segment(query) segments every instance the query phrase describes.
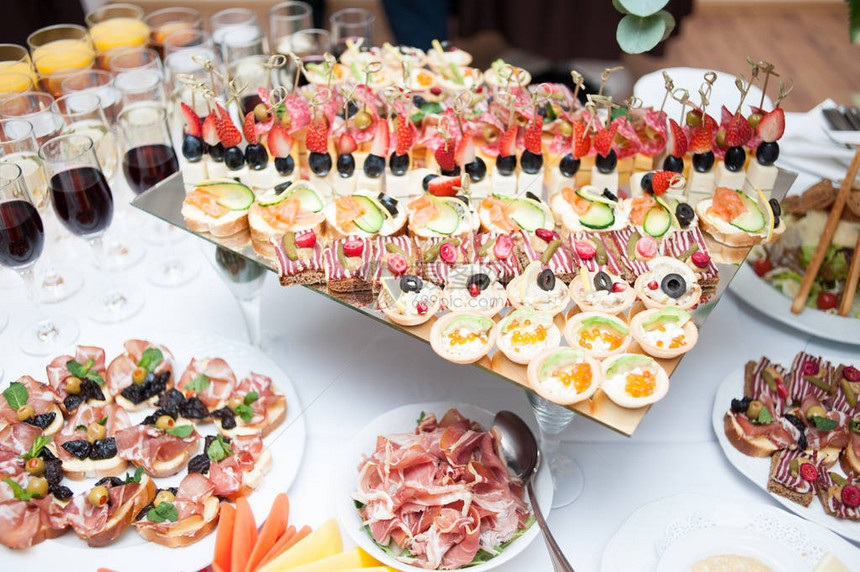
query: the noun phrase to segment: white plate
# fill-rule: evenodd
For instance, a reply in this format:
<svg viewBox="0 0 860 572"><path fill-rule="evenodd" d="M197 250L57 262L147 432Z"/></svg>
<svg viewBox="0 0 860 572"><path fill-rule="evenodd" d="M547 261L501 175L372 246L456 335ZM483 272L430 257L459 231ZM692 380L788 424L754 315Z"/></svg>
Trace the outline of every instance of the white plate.
<svg viewBox="0 0 860 572"><path fill-rule="evenodd" d="M682 570L688 570L696 563L709 557L724 555L734 555L754 558L771 569L783 572L804 572L805 569L800 558L786 550L785 546L778 541L756 531L730 526L717 526L692 532L671 545L662 555L657 568L657 572L676 572Z"/></svg>
<svg viewBox="0 0 860 572"><path fill-rule="evenodd" d="M267 375L287 397L287 415L283 423L263 440L273 454L272 468L265 476L261 486L247 498L259 523L267 515L276 494L287 490L297 475L305 446L305 424L298 396L287 374L260 350L244 344L213 336L184 332L180 334L157 333L140 337L165 345L174 354L174 373L179 377L192 357L220 357L225 359L239 379L251 371ZM214 532L196 543L182 548L170 548L145 540L130 527L111 545L100 548L90 548L70 529L61 537L47 541L25 550L12 550L0 545L0 561L4 570L62 570L66 572L91 572L97 567L105 567L124 572L151 572L155 570L180 570L191 572L205 568L212 560L215 537ZM104 345L108 361L122 352L123 338ZM63 483L77 493L91 487L96 480L72 481L65 479ZM174 486L187 474L185 470L170 478L154 479L159 487ZM212 423L199 426L200 435L217 434ZM29 372L38 379L44 379L44 370ZM15 372L15 378L26 372ZM46 365L51 357L43 359Z"/></svg>
<svg viewBox="0 0 860 572"><path fill-rule="evenodd" d="M743 502L711 496L685 493L662 499L636 509L610 540L604 549L601 568L602 572L632 572L662 570L688 570L689 566L670 566L675 558L684 557L688 559L695 554L705 557L728 544L736 554L743 545L755 550L760 560L775 558L774 549L779 547L782 556L774 570L812 570L826 552L831 552L847 565L860 561L860 550L826 529L774 507L747 501ZM756 538L761 543L750 547L748 542Z"/></svg>
<svg viewBox="0 0 860 572"><path fill-rule="evenodd" d="M799 314L792 313L791 308L793 300L787 297L755 274L749 264L744 263L735 276L730 285L730 290L742 300L758 311L786 325L821 338L854 345L860 345L860 322L857 318L836 316L811 308L806 308Z"/></svg>
<svg viewBox="0 0 860 572"><path fill-rule="evenodd" d="M375 449L378 436L413 431L421 412L435 413L440 420L448 409L456 408L466 417L488 428L492 425L495 414L485 409L467 404L444 402L432 402L399 407L376 418L357 434L341 453L339 469L334 486L337 495L338 517L341 526L360 547L385 565L406 572L420 572L424 569L405 564L384 553L362 526L362 520L350 495L355 491L358 475L357 468L361 460ZM520 537L512 543L499 555L486 563L468 568L470 572L480 572L490 570L508 561L525 549L541 532L536 522ZM534 488L544 516L548 517L552 502L553 490L552 480L548 468L542 465L535 478Z"/></svg>
<svg viewBox="0 0 860 572"><path fill-rule="evenodd" d="M743 395L744 379L744 367L740 367L727 376L720 385L717 391L712 412L712 425L719 443L729 462L744 475L773 498L793 512L807 519L820 524L853 541L860 542L860 522L836 518L827 514L816 496L807 508L782 496L767 492L771 459L747 456L736 449L728 440L724 431L724 415L729 408L732 398L739 398ZM791 358L778 362L790 366ZM841 359L833 358L833 363L839 363Z"/></svg>

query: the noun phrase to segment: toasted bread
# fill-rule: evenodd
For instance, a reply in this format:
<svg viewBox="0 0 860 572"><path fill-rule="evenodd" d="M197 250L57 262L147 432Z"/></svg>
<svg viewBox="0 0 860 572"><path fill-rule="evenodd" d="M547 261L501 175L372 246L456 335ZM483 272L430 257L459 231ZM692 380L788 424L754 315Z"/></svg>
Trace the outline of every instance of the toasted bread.
<svg viewBox="0 0 860 572"><path fill-rule="evenodd" d="M267 409L267 414L265 419L256 425L248 425L243 422L241 418L236 417L236 427L232 429L223 429L220 418L215 418L214 423L221 434L226 437L232 438L238 435L250 435L259 434L263 437L267 436L273 430L283 422L286 416L287 408L286 397L275 389L276 394L279 398L274 404Z"/></svg>
<svg viewBox="0 0 860 572"><path fill-rule="evenodd" d="M150 408L157 408L156 403L161 395L156 395L137 404L130 401L120 394L117 394L114 399L115 403L119 405L128 411L139 411ZM172 379L167 385L167 390L173 387Z"/></svg>
<svg viewBox="0 0 860 572"><path fill-rule="evenodd" d="M860 475L860 457L857 456L854 451L853 443L849 441L849 445L844 449L839 457L840 465L846 474L851 474Z"/></svg>
<svg viewBox="0 0 860 572"><path fill-rule="evenodd" d="M91 546L104 546L112 542L126 530L138 513L152 501L156 492L156 485L147 474L142 474L140 482L140 486L132 497L117 510L100 530L96 531L87 530L83 531L75 529L76 534Z"/></svg>
<svg viewBox="0 0 860 572"><path fill-rule="evenodd" d="M199 439L194 446L188 448L183 453L172 459L165 461L156 461L145 468L148 473L157 478L172 476L180 472L185 467L187 463L197 452L200 446Z"/></svg>
<svg viewBox="0 0 860 572"><path fill-rule="evenodd" d="M759 233L749 233L737 228L738 229L727 230L716 224L711 217L704 215L711 204L711 199L705 199L698 202L694 208L699 219L700 228L718 242L731 247L750 247L763 242L766 237ZM787 228L784 220L780 220L780 224L774 228L772 241L777 239Z"/></svg>
<svg viewBox="0 0 860 572"><path fill-rule="evenodd" d="M223 237L230 236L248 229L248 211L231 211L224 215L216 218L211 216L194 206L188 203L183 203L181 213L184 217L187 229L193 232L208 232L217 237Z"/></svg>
<svg viewBox="0 0 860 572"><path fill-rule="evenodd" d="M127 461L116 455L113 458L99 460L85 459L62 460L62 466L63 472L67 478L78 481L90 478L98 478L123 475L127 467Z"/></svg>
<svg viewBox="0 0 860 572"><path fill-rule="evenodd" d="M65 419L60 408L57 404L53 404L45 413L54 413L56 418L46 427L42 431L42 435L50 437L58 433L63 427Z"/></svg>
<svg viewBox="0 0 860 572"><path fill-rule="evenodd" d="M735 418L730 412L726 412L724 419L724 429L726 436L732 445L742 453L748 456L757 457L767 457L772 455L779 448L765 436L750 439L744 435L744 431Z"/></svg>
<svg viewBox="0 0 860 572"><path fill-rule="evenodd" d="M147 540L171 547L180 547L189 545L201 539L213 531L217 524L220 513L220 501L216 496L210 496L204 503L204 510L202 515L195 515L172 524L162 529L149 526L141 526L135 523L135 527L140 535Z"/></svg>

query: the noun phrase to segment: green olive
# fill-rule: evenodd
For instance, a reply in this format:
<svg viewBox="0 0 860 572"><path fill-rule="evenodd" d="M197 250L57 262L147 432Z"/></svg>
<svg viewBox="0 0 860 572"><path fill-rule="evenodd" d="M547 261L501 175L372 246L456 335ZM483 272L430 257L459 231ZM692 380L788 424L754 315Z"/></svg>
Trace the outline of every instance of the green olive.
<svg viewBox="0 0 860 572"><path fill-rule="evenodd" d="M763 117L762 113L758 112L754 112L749 115L747 119L750 126L754 129L757 127Z"/></svg>
<svg viewBox="0 0 860 572"><path fill-rule="evenodd" d="M357 113L354 117L354 123L357 128L361 130L367 129L372 124L372 118L368 112L362 110Z"/></svg>
<svg viewBox="0 0 860 572"><path fill-rule="evenodd" d="M570 137L573 132L572 124L566 120L562 120L559 125L559 129L561 133L564 137Z"/></svg>
<svg viewBox="0 0 860 572"><path fill-rule="evenodd" d="M104 439L106 435L106 430L105 426L97 422L93 422L88 425L87 430L87 434L88 440L92 442L98 440Z"/></svg>
<svg viewBox="0 0 860 572"><path fill-rule="evenodd" d="M288 129L291 124L291 115L289 111L285 109L280 119L280 123L283 128Z"/></svg>
<svg viewBox="0 0 860 572"><path fill-rule="evenodd" d="M235 411L236 408L244 403L243 397L237 395L233 395L228 401L227 405L230 410Z"/></svg>
<svg viewBox="0 0 860 572"><path fill-rule="evenodd" d="M26 489L26 493L34 494L39 497L43 497L48 494L49 487L48 483L46 479L42 477L33 477L28 483Z"/></svg>
<svg viewBox="0 0 860 572"><path fill-rule="evenodd" d="M521 112L517 111L515 114L515 120L518 126L523 127L527 126L529 123L529 119Z"/></svg>
<svg viewBox="0 0 860 572"><path fill-rule="evenodd" d="M100 485L95 487L89 492L88 499L90 503L94 506L99 507L103 506L107 503L108 499L108 490L104 485Z"/></svg>
<svg viewBox="0 0 860 572"><path fill-rule="evenodd" d="M693 109L687 112L685 120L687 125L691 127L696 127L700 125L702 120L702 111L697 109Z"/></svg>
<svg viewBox="0 0 860 572"><path fill-rule="evenodd" d="M65 385L66 391L70 394L79 394L81 387L81 379L75 376L70 376L65 379Z"/></svg>
<svg viewBox="0 0 860 572"><path fill-rule="evenodd" d="M162 490L158 492L153 501L153 505L156 507L165 502L171 503L175 501L175 495L168 490Z"/></svg>
<svg viewBox="0 0 860 572"><path fill-rule="evenodd" d="M137 367L132 374L132 382L135 384L141 384L145 382L147 374L147 370L141 367Z"/></svg>
<svg viewBox="0 0 860 572"><path fill-rule="evenodd" d="M749 419L758 419L759 415L763 408L762 402L757 400L752 400L749 405L746 413Z"/></svg>
<svg viewBox="0 0 860 572"><path fill-rule="evenodd" d="M17 417L19 421L24 421L34 416L35 414L34 408L30 405L26 404L18 408L17 413Z"/></svg>
<svg viewBox="0 0 860 572"><path fill-rule="evenodd" d="M156 424L156 428L163 430L167 430L173 427L175 423L174 419L168 415L162 415L157 419Z"/></svg>
<svg viewBox="0 0 860 572"><path fill-rule="evenodd" d="M816 416L821 417L826 417L826 411L823 407L819 406L814 406L809 408L807 412L807 419L811 419L811 418Z"/></svg>
<svg viewBox="0 0 860 572"><path fill-rule="evenodd" d="M44 474L45 470L45 464L43 460L39 457L35 457L30 459L26 463L25 468L28 473L34 476L40 476Z"/></svg>
<svg viewBox="0 0 860 572"><path fill-rule="evenodd" d="M726 148L726 129L719 129L716 134L716 141L717 145L721 150Z"/></svg>
<svg viewBox="0 0 860 572"><path fill-rule="evenodd" d="M482 129L482 136L486 141L491 143L496 141L499 138L500 134L499 130L495 127L489 124L485 124Z"/></svg>
<svg viewBox="0 0 860 572"><path fill-rule="evenodd" d="M259 122L263 123L269 121L269 111L265 104L261 103L258 103L253 110L255 119Z"/></svg>

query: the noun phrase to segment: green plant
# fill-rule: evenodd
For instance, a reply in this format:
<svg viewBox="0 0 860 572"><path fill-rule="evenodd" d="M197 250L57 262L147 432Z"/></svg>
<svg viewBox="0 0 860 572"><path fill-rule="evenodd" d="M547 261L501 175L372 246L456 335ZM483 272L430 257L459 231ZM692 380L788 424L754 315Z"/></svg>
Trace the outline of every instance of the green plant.
<svg viewBox="0 0 860 572"><path fill-rule="evenodd" d="M663 9L669 0L612 0L615 8L624 15L617 27L616 36L617 41L622 50L631 54L647 52L669 37L675 26L675 19L670 13ZM852 4L857 4L860 0L850 0Z"/></svg>
<svg viewBox="0 0 860 572"><path fill-rule="evenodd" d="M860 0L844 0L848 3L849 11L849 30L850 40L854 43L860 44Z"/></svg>

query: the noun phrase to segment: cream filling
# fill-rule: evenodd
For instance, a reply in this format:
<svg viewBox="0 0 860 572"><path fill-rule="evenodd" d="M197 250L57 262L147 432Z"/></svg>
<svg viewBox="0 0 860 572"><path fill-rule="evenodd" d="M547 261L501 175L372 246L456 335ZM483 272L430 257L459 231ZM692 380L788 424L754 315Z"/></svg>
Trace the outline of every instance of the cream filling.
<svg viewBox="0 0 860 572"><path fill-rule="evenodd" d="M661 349L668 350L673 339L678 336L684 336L682 343L682 347L687 345L684 328L673 322L667 322L660 328L648 331L643 328L640 339L649 345Z"/></svg>
<svg viewBox="0 0 860 572"><path fill-rule="evenodd" d="M588 231L594 230L582 225L580 221L580 215L574 210L572 205L558 192L550 199L550 204L553 212L567 230L571 232ZM627 225L627 218L620 208L614 207L615 221L612 225L600 230L604 231L619 230Z"/></svg>
<svg viewBox="0 0 860 572"><path fill-rule="evenodd" d="M440 289L434 285L426 283L420 292L411 291L407 292L403 292L398 296L397 303L392 309L396 310L399 314L410 317L424 316L433 311L438 301L439 293ZM419 302L424 302L427 306L427 310L423 315L419 312L417 306Z"/></svg>
<svg viewBox="0 0 860 572"><path fill-rule="evenodd" d="M483 341L478 336L473 340L467 341L463 343L453 343L447 336L452 332L447 332L443 334L443 343L447 353L456 357L463 357L475 354L485 348L488 343ZM466 338L471 334L476 333L466 327L460 327L455 330L456 334L462 338ZM489 338L489 332L482 332L478 334Z"/></svg>
<svg viewBox="0 0 860 572"><path fill-rule="evenodd" d="M585 286L580 278L574 284L574 290L578 298L584 303L590 306L603 309L611 309L624 304L627 300L627 296L624 291L620 292L614 292L603 290L598 290L592 287L586 293ZM613 283L622 282L621 279L610 274Z"/></svg>
<svg viewBox="0 0 860 572"><path fill-rule="evenodd" d="M455 312L462 311L475 311L483 313L493 310L499 311L505 302L505 291L503 286L496 281L488 288L480 292L478 296L473 297L466 288L452 288L446 290L446 302L448 309Z"/></svg>
<svg viewBox="0 0 860 572"><path fill-rule="evenodd" d="M550 400L565 400L569 398L571 394L576 395L580 393L572 382L568 385L551 373L539 380L542 394L550 398ZM585 363L585 359L579 359L573 364L566 366L563 370L570 373L576 365ZM589 383L589 388L593 382L593 376L594 372L592 370L592 378Z"/></svg>
<svg viewBox="0 0 860 572"><path fill-rule="evenodd" d="M520 298L520 303L539 310L552 309L559 305L563 300L567 292L567 288L561 280L557 279L554 288L548 291L542 289L537 283L536 276L523 275L519 278L520 282L516 290ZM527 280L524 286L522 280Z"/></svg>

